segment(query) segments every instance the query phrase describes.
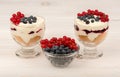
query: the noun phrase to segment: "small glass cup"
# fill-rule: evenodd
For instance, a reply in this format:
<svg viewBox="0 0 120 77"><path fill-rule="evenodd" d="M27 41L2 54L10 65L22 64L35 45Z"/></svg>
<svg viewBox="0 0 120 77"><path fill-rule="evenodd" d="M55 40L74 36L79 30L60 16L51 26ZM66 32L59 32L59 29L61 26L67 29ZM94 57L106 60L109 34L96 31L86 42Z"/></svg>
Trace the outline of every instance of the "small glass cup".
<svg viewBox="0 0 120 77"><path fill-rule="evenodd" d="M21 49L18 49L15 54L20 57L27 58L32 58L38 56L40 53L40 51L36 48L39 43L39 41L43 38L45 30L45 22L44 18L40 17L39 18L43 21L40 21L34 24L34 23L29 26L26 24L22 24L19 26L18 24L17 26L15 25L11 22L11 27L10 25L11 31L11 33L13 38L21 47ZM40 24L37 24L38 23Z"/></svg>
<svg viewBox="0 0 120 77"><path fill-rule="evenodd" d="M101 57L103 55L102 51L97 50L97 46L105 39L108 32L109 26L108 27L108 22L105 23L107 24L105 28L99 30L92 30L94 31L90 30L91 31L87 30L89 26L90 29L90 26L86 25L80 24L79 25L75 19L74 29L75 35L76 35L78 40L84 45L84 49L80 54L79 52L78 58L92 59ZM94 29L96 28L97 29L97 25L99 25L98 23L95 27L94 25ZM83 27L84 26L86 27L83 29L82 30ZM102 26L106 25L104 24L105 25L100 25ZM82 26L80 25L84 25L83 26Z"/></svg>
<svg viewBox="0 0 120 77"><path fill-rule="evenodd" d="M73 60L78 54L78 51L80 50L73 52L74 53L66 54L55 54L44 51L45 55L46 56L53 66L60 67L67 67Z"/></svg>

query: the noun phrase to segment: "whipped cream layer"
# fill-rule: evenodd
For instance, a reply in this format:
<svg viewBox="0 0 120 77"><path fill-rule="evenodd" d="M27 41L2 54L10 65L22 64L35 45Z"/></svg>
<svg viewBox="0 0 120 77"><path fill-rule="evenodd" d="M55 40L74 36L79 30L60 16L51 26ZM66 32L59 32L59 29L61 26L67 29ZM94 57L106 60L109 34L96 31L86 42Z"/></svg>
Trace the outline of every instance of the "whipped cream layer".
<svg viewBox="0 0 120 77"><path fill-rule="evenodd" d="M83 30L92 31L96 31L106 29L107 31L108 27L108 22L104 22L98 21L93 23L87 24L83 21L77 18L76 20L75 18L75 24L79 29L77 32L75 29L75 33L78 35L81 35L86 36L90 39L89 40L93 41L94 39L98 37L101 33L97 33L91 32L92 33L87 33Z"/></svg>
<svg viewBox="0 0 120 77"><path fill-rule="evenodd" d="M25 42L27 43L31 40L29 39L36 37L34 36L38 36L43 37L45 30L45 20L43 18L39 17L37 17L37 21L35 23L29 24L30 23L25 24L21 22L20 21L19 25L15 26L17 25L14 25L11 21L11 30L13 31L11 31L13 35L18 36L20 36L24 41Z"/></svg>

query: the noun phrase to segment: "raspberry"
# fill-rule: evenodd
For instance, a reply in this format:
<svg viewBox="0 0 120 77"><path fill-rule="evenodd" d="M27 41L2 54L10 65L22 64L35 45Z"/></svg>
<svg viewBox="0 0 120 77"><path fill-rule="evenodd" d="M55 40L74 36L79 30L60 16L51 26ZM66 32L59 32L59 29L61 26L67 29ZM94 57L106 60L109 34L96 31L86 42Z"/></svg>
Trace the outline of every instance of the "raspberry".
<svg viewBox="0 0 120 77"><path fill-rule="evenodd" d="M21 16L21 12L18 11L17 14L17 16Z"/></svg>
<svg viewBox="0 0 120 77"><path fill-rule="evenodd" d="M79 12L77 15L78 16L82 16Z"/></svg>
<svg viewBox="0 0 120 77"><path fill-rule="evenodd" d="M46 45L50 48L54 45L51 44Z"/></svg>
<svg viewBox="0 0 120 77"><path fill-rule="evenodd" d="M86 15L86 12L84 11L83 10L82 15Z"/></svg>
<svg viewBox="0 0 120 77"><path fill-rule="evenodd" d="M24 16L24 14L21 14L21 18L25 17Z"/></svg>
<svg viewBox="0 0 120 77"><path fill-rule="evenodd" d="M41 40L40 43L42 44L46 44L46 41L45 40Z"/></svg>
<svg viewBox="0 0 120 77"><path fill-rule="evenodd" d="M14 17L16 17L16 14L11 15Z"/></svg>
<svg viewBox="0 0 120 77"><path fill-rule="evenodd" d="M46 48L46 45L42 44L41 46L42 48Z"/></svg>
<svg viewBox="0 0 120 77"><path fill-rule="evenodd" d="M95 12L98 13L98 10L96 8Z"/></svg>
<svg viewBox="0 0 120 77"><path fill-rule="evenodd" d="M20 22L21 18L25 17L23 16L25 15L20 12L15 13L17 14L12 14L12 18L10 18L10 20L13 24L18 25Z"/></svg>

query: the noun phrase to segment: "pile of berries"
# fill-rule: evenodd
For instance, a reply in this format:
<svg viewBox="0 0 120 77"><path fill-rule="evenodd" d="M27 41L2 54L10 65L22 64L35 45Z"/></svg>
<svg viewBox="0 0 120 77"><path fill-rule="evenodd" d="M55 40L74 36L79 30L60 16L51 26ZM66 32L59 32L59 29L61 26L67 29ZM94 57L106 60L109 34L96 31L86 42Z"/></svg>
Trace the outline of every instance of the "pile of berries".
<svg viewBox="0 0 120 77"><path fill-rule="evenodd" d="M15 15L14 13L10 19L10 21L14 23L16 25L18 25L20 22L22 17L23 19L24 15L23 13L22 15L22 13L18 11Z"/></svg>
<svg viewBox="0 0 120 77"><path fill-rule="evenodd" d="M54 37L50 39L51 40L45 39L40 41L42 49L47 52L55 54L67 54L72 53L78 50L79 48L74 39L69 38L71 37L63 36L62 38L58 38Z"/></svg>
<svg viewBox="0 0 120 77"><path fill-rule="evenodd" d="M30 24L35 23L37 20L37 18L33 16L25 17L24 14L18 11L15 15L14 13L10 19L11 22L17 26L20 22L21 22L25 24L29 23Z"/></svg>
<svg viewBox="0 0 120 77"><path fill-rule="evenodd" d="M28 17L23 17L21 20L22 23L27 24L29 21L29 24L35 23L37 19L36 17L30 16Z"/></svg>
<svg viewBox="0 0 120 77"><path fill-rule="evenodd" d="M83 11L82 13L78 13L77 16L79 19L84 21L85 22L87 23L85 24L89 24L90 23L89 21L91 18L91 23L93 23L94 21L98 21L101 20L101 22L108 22L109 20L108 15L107 15L104 13L97 10L92 10L88 9L87 12ZM94 17L94 15L95 15L95 16Z"/></svg>

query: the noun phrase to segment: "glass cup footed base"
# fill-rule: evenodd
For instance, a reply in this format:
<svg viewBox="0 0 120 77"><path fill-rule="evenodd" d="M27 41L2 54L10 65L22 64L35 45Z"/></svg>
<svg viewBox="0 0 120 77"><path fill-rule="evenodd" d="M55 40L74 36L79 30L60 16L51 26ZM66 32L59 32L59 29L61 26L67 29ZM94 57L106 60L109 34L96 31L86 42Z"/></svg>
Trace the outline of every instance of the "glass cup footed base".
<svg viewBox="0 0 120 77"><path fill-rule="evenodd" d="M89 44L84 44L85 47L84 47L83 51L80 52L77 57L78 58L83 59L81 58L86 59L95 59L103 56L103 55L102 51L98 50L97 49L96 45L95 45L92 43L87 43Z"/></svg>
<svg viewBox="0 0 120 77"><path fill-rule="evenodd" d="M22 48L17 50L15 54L16 54L16 56L24 58L31 58L36 57L40 55L40 50L39 50L36 48L26 47L22 47Z"/></svg>

